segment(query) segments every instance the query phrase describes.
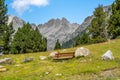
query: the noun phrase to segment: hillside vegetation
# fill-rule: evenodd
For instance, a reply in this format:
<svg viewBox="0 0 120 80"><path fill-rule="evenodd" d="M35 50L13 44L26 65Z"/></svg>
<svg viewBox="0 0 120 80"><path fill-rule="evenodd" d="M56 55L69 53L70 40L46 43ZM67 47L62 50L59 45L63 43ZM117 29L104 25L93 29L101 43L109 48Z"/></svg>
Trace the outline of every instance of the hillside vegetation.
<svg viewBox="0 0 120 80"><path fill-rule="evenodd" d="M0 56L0 60L1 59L8 57L13 59L14 60L14 64L6 65L2 65L8 67L8 71L4 72L0 72L0 80L119 80L120 78L120 43L120 39L116 39L108 42L96 44L82 46L88 48L91 52L91 54L89 57L85 57L75 58L67 60L58 60L58 61L50 59L50 58L43 60L39 60L39 56L49 56L50 52L44 52L34 53L22 54L12 55L14 54ZM110 50L112 51L115 58L113 61L105 61L101 60L101 56L108 50ZM35 59L31 62L25 63L22 63L23 59L28 57L32 57ZM79 47L76 47L74 48L59 50L57 51L61 52L69 52L74 51Z"/></svg>

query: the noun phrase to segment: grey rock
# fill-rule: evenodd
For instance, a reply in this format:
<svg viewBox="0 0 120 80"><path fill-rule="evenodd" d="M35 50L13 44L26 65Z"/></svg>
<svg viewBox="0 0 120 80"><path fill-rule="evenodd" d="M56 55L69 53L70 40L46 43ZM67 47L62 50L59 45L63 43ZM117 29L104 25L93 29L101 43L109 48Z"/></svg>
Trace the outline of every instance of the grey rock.
<svg viewBox="0 0 120 80"><path fill-rule="evenodd" d="M5 58L0 60L0 64L12 64L13 62L12 58Z"/></svg>
<svg viewBox="0 0 120 80"><path fill-rule="evenodd" d="M55 51L56 52L51 52L49 56L51 58L52 58L57 54L59 53Z"/></svg>
<svg viewBox="0 0 120 80"><path fill-rule="evenodd" d="M109 50L104 54L102 56L102 60L113 60L114 58L114 57L111 51Z"/></svg>
<svg viewBox="0 0 120 80"><path fill-rule="evenodd" d="M34 60L34 58L30 57L31 58L26 58L22 61L23 63L30 62Z"/></svg>
<svg viewBox="0 0 120 80"><path fill-rule="evenodd" d="M90 55L90 51L86 48L82 47L78 48L77 48L75 52L75 57L84 56L85 57Z"/></svg>

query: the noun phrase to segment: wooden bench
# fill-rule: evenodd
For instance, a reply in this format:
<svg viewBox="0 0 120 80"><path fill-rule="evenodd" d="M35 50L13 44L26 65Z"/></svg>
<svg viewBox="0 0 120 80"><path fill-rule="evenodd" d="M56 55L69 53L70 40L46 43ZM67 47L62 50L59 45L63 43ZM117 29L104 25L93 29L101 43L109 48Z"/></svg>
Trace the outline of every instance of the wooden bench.
<svg viewBox="0 0 120 80"><path fill-rule="evenodd" d="M67 53L62 53L54 54L56 55L52 58L55 60L64 59L70 59L74 57L75 52L71 52Z"/></svg>

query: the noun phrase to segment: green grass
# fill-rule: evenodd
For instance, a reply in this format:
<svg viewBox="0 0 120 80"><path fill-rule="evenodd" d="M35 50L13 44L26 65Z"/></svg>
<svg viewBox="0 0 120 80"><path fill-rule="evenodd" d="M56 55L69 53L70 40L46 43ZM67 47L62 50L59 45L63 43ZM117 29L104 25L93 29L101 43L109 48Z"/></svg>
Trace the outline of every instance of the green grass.
<svg viewBox="0 0 120 80"><path fill-rule="evenodd" d="M118 40L115 40L108 42L96 44L90 45L86 45L82 47L84 47L88 48L91 52L91 55L88 57L82 57L77 59L75 58L69 60L65 60L55 61L48 58L49 59L43 60L39 60L39 56L49 56L50 52L31 53L27 54L9 55L0 56L0 59L2 59L6 57L9 57L13 59L14 60L14 64L8 65L4 65L2 66L6 66L9 70L5 72L0 72L0 80L119 80L120 78L120 43L120 39L116 39ZM115 58L113 61L105 61L101 60L101 56L109 49L112 51ZM31 62L26 63L22 63L23 59L29 57L34 57L34 60ZM77 50L75 49L77 48L82 46L80 46L77 47L68 49L58 50L60 52L69 52ZM105 72L107 71L111 71L112 75L112 76ZM63 74L60 76L56 76L56 74ZM80 62L84 60L87 62ZM15 66L17 65L21 65L19 67ZM47 72L49 72L49 74L44 74ZM105 74L106 75L101 75L101 74Z"/></svg>

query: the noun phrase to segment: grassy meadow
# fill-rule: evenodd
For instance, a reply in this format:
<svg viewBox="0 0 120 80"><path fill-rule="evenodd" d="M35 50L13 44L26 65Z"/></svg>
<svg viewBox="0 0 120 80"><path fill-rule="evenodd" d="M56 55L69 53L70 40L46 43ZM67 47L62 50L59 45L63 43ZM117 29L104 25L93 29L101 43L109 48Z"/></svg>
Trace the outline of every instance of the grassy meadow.
<svg viewBox="0 0 120 80"><path fill-rule="evenodd" d="M49 58L48 58L44 60L39 60L39 56L49 56L50 52L40 52L36 53L20 54L15 55L9 54L11 55L6 55L0 56L0 59L7 58L5 57L11 58L15 61L14 62L13 64L6 64L2 66L6 66L8 69L8 71L4 72L0 72L0 80L120 80L120 39L116 39L116 40L109 41L104 43L95 44L82 46L87 48L90 50L91 54L90 56L86 57L75 58L67 60L53 60ZM115 58L114 60L110 61L105 61L101 60L101 56L108 50L110 50L112 51ZM68 52L75 51L78 47L82 47L80 46L77 47L68 49L57 50L60 52ZM34 59L33 61L26 63L22 63L23 59L29 57L33 57Z"/></svg>

